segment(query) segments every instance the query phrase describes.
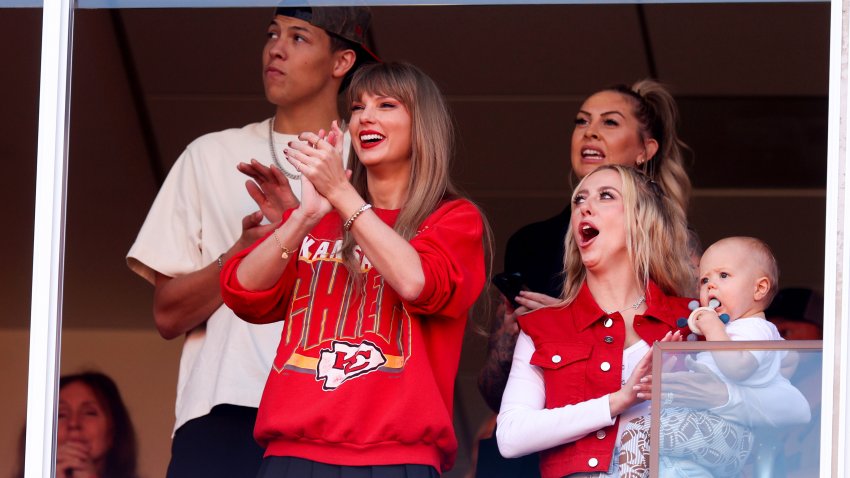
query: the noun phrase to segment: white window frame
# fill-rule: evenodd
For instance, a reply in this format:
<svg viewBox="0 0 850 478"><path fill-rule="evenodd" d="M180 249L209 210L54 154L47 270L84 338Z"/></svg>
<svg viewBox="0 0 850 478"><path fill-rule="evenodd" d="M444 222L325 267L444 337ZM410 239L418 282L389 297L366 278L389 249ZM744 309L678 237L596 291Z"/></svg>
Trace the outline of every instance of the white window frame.
<svg viewBox="0 0 850 478"><path fill-rule="evenodd" d="M73 9L72 0L44 0L43 11L39 113L31 307L25 462L25 478L53 478L55 474L55 438L56 404L59 368L64 251L69 119L70 61Z"/></svg>
<svg viewBox="0 0 850 478"><path fill-rule="evenodd" d="M59 368L68 150L70 69L74 1L70 0L44 0L41 64L31 312L25 472L25 478L53 478L55 474L55 440L56 402ZM830 47L825 249L824 262L824 358L823 376L820 477L850 476L850 469L845 458L850 452L847 435L850 418L847 411L850 327L841 326L850 323L848 295L850 287L850 235L844 233L850 214L847 204L847 143L850 114L848 99L848 20L850 16L850 0L831 0L830 21ZM434 1L389 1L373 0L371 4L434 4ZM452 0L443 3L521 3L509 1ZM590 3L632 3L627 1L598 0ZM534 3L586 3L543 0ZM693 3L688 0L675 3Z"/></svg>

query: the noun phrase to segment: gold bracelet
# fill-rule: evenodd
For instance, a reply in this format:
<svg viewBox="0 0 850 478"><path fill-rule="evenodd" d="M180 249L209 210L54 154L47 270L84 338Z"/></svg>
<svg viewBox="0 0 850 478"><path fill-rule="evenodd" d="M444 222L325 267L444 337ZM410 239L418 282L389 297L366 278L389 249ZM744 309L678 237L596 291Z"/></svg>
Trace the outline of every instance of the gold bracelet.
<svg viewBox="0 0 850 478"><path fill-rule="evenodd" d="M370 203L365 203L344 223L343 227L345 231L349 231L351 228L355 220L365 211L373 207Z"/></svg>
<svg viewBox="0 0 850 478"><path fill-rule="evenodd" d="M273 236L276 242L282 251L281 255L281 259L287 260L291 254L296 251L283 246L277 235L278 228L273 230Z"/></svg>

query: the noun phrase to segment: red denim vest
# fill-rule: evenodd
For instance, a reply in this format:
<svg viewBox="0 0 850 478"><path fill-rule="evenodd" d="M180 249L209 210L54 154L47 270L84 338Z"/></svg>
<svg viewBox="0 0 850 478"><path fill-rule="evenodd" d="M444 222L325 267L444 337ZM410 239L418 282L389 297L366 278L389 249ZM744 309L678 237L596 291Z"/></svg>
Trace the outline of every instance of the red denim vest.
<svg viewBox="0 0 850 478"><path fill-rule="evenodd" d="M535 350L530 363L542 368L546 395L545 407L550 409L578 403L614 392L621 387L621 380L625 332L624 321L619 313L607 314L596 304L585 283L576 298L569 306L557 308L543 308L519 317L520 328L533 339ZM541 473L543 478L558 478L577 472L594 472L607 471L615 447L618 422L575 441L541 452ZM656 284L650 282L646 295L647 311L634 317L634 329L643 340L650 344L660 339L669 331L682 330L683 335L687 335L687 330L676 327L677 318L689 316L688 299L666 296Z"/></svg>

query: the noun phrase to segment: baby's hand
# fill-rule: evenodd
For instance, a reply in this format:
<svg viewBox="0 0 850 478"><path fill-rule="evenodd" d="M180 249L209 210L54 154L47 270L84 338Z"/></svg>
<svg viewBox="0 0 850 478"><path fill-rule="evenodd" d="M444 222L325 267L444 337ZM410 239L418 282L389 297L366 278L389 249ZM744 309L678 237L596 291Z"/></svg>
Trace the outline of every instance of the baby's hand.
<svg viewBox="0 0 850 478"><path fill-rule="evenodd" d="M700 306L699 302L695 300L691 301L688 306L692 311L687 319L683 318L678 319L677 324L680 327L688 326L694 334L705 335L705 331L700 325L697 319L707 313L710 317L715 317L723 324L729 323L729 316L725 313L718 315L716 309L720 306L720 302L716 298L712 298L707 306ZM707 323L710 321L703 316L703 323ZM716 331L716 328L711 329ZM709 327L713 327L711 324Z"/></svg>
<svg viewBox="0 0 850 478"><path fill-rule="evenodd" d="M693 320L695 325L703 335L708 335L715 330L724 328L725 326L716 311L708 308L706 308L701 310L695 311Z"/></svg>

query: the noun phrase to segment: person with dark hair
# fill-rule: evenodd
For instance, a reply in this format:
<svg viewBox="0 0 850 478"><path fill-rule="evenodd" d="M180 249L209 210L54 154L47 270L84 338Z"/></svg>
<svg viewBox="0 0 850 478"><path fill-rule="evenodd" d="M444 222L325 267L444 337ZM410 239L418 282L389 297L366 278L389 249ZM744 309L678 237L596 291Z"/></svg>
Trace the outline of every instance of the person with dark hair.
<svg viewBox="0 0 850 478"><path fill-rule="evenodd" d="M639 168L657 183L686 217L691 185L683 165L687 146L677 135L678 110L674 99L664 86L654 80L644 79L631 86L619 85L601 90L589 96L577 112L572 137L571 155L572 173L580 180L600 165L615 164ZM497 412L510 368L510 363L517 332L515 316L537 307L557 302L563 283L564 238L569 228L570 206L555 217L523 227L508 239L505 257L505 272L520 273L528 289L520 293L516 301L521 307L516 310L507 310L503 321L494 321L487 363L479 378L479 388L489 406ZM511 331L505 338L500 329Z"/></svg>
<svg viewBox="0 0 850 478"><path fill-rule="evenodd" d="M683 212L686 217L691 191L691 183L684 166L686 153L690 148L678 137L679 115L675 100L665 86L654 80L644 79L630 86L619 85L602 90L589 97L584 103L577 116L572 145L572 162L574 173L581 178L600 164L619 164L636 167L660 184L663 190ZM635 127L638 133L637 144L630 150L613 148L611 133L618 131L627 137ZM617 110L605 110L609 106L617 104L618 96L631 105L635 122L631 124L628 115L618 119ZM594 118L599 124L594 128Z"/></svg>
<svg viewBox="0 0 850 478"><path fill-rule="evenodd" d="M85 372L60 377L57 429L56 478L137 478L137 447L135 431L117 387L111 378L99 372Z"/></svg>
<svg viewBox="0 0 850 478"><path fill-rule="evenodd" d="M137 443L135 431L127 409L113 380L101 372L87 371L60 377L57 426L56 478L137 478ZM19 437L19 464L12 478L24 478L24 465L26 430L24 426Z"/></svg>
<svg viewBox="0 0 850 478"><path fill-rule="evenodd" d="M267 451L259 477L290 478L365 476L392 478L436 477L453 466L457 448L452 418L454 387L468 313L484 288L487 227L480 210L456 190L450 176L454 131L447 105L435 82L416 67L403 63L369 64L354 74L347 94L352 115L349 127L356 158L349 173L340 164L342 132L335 123L328 137L307 131L284 151L289 162L302 173L303 203L290 211L268 236L227 262L222 273L222 293L226 304L241 318L252 323L285 322L277 354L263 393L254 435Z"/></svg>
<svg viewBox="0 0 850 478"><path fill-rule="evenodd" d="M272 118L238 128L208 134L192 142L171 169L127 258L128 267L154 285L154 321L161 335L167 339L185 336L177 386L176 417L168 478L230 478L256 475L264 452L251 437L263 385L271 366L281 325L254 325L238 320L222 302L218 276L225 261L267 233L287 209L297 205L301 192L300 173L284 161L281 150L301 132L327 130L341 117L337 99L353 69L377 58L364 46L371 15L366 7L277 7L265 33L267 37L262 54L262 79L267 100L275 106ZM251 161L256 167L271 165L268 177L251 176L256 168L241 168L257 182L246 182L237 165Z"/></svg>

